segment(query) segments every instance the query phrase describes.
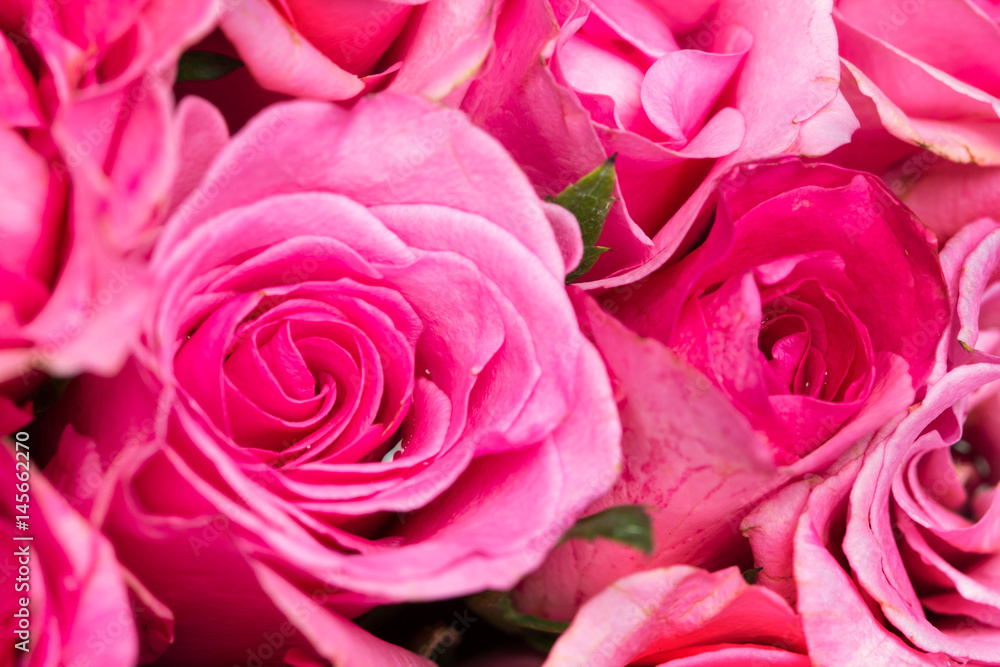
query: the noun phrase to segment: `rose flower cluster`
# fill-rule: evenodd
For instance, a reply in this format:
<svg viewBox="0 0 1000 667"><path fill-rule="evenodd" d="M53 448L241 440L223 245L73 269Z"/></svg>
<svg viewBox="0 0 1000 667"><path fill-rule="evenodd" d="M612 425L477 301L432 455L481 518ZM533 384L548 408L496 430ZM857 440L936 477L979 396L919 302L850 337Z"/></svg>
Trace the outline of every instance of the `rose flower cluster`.
<svg viewBox="0 0 1000 667"><path fill-rule="evenodd" d="M984 0L0 0L0 539L0 667L434 667L793 667L1000 666L1000 3Z"/></svg>

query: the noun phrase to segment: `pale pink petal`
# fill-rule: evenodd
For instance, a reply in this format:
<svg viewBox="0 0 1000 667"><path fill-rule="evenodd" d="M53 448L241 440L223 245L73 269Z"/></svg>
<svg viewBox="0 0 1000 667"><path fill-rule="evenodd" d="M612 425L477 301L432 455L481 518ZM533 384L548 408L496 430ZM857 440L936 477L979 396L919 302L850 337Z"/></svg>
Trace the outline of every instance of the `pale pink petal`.
<svg viewBox="0 0 1000 667"><path fill-rule="evenodd" d="M723 660L711 661L714 645L778 645L794 655L793 659L766 664L808 665L800 622L786 602L767 589L747 584L736 567L713 573L687 566L675 566L636 574L618 581L583 605L570 627L555 644L544 667L621 667L643 658L642 663L689 665L683 658L676 662L666 659L671 653L704 647L706 662L690 662L694 665L730 664Z"/></svg>
<svg viewBox="0 0 1000 667"><path fill-rule="evenodd" d="M198 97L188 96L180 101L176 112L175 125L179 140L179 148L177 174L174 180L170 196L171 207L165 215L169 216L173 209L197 186L215 157L224 147L230 138L225 120L220 112L211 104Z"/></svg>
<svg viewBox="0 0 1000 667"><path fill-rule="evenodd" d="M350 99L364 90L364 85L358 77L344 70L320 52L291 27L268 0L245 0L222 16L221 27L259 83L264 88L298 97L326 100Z"/></svg>
<svg viewBox="0 0 1000 667"><path fill-rule="evenodd" d="M656 59L679 49L672 33L665 24L660 14L640 0L593 0L589 4L593 12L612 28L619 35L651 58Z"/></svg>
<svg viewBox="0 0 1000 667"><path fill-rule="evenodd" d="M643 107L652 122L669 137L685 142L691 138L695 130L703 124L709 112L749 49L749 44L746 50L734 53L716 54L693 50L676 51L661 58L647 71L642 84L642 95Z"/></svg>
<svg viewBox="0 0 1000 667"><path fill-rule="evenodd" d="M392 91L419 93L431 99L440 99L476 73L493 47L493 38L500 7L491 0L435 0L427 4L418 26L403 54L403 65L389 87Z"/></svg>

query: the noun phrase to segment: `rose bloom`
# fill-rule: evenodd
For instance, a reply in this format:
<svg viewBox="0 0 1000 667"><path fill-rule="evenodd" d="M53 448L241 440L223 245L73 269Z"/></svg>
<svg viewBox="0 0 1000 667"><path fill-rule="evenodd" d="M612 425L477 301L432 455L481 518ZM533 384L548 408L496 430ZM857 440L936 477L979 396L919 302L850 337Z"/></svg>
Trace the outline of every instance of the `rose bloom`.
<svg viewBox="0 0 1000 667"><path fill-rule="evenodd" d="M478 69L491 49L499 7L485 0L343 0L333 3L314 0L247 0L224 4L228 9L222 14L220 27L256 80L265 89L297 97L328 100L344 100L387 86L390 90L419 93L435 99L446 97Z"/></svg>
<svg viewBox="0 0 1000 667"><path fill-rule="evenodd" d="M136 331L143 294L142 255L149 247L151 229L170 201L172 180L179 163L170 89L174 74L173 64L181 50L209 27L211 5L200 2L173 3L168 13L158 2L97 3L68 0L61 2L4 2L0 8L0 87L0 146L7 162L0 179L5 211L0 224L0 422L7 420L45 372L67 376L86 370L108 374L120 369ZM15 421L22 426L29 417L23 414Z"/></svg>
<svg viewBox="0 0 1000 667"><path fill-rule="evenodd" d="M466 665L470 667L614 667L693 666L716 667L771 666L806 667L813 664L807 654L801 621L786 601L768 589L747 584L737 567L714 572L686 566L675 566L631 575L619 581L584 604L568 629L556 642L547 659L524 656L498 657Z"/></svg>
<svg viewBox="0 0 1000 667"><path fill-rule="evenodd" d="M25 328L48 301L59 267L59 238L65 215L66 185L60 182L52 164L54 150L49 140L28 134L43 124L34 83L18 52L5 37L0 37L0 78L3 82L5 98L0 119L0 147L9 166L0 175L0 195L8 205L0 225L0 373L0 427L3 433L9 433L29 423L33 417L29 406L23 408L18 406L41 379L30 363L35 338Z"/></svg>
<svg viewBox="0 0 1000 667"><path fill-rule="evenodd" d="M997 263L1000 252L1000 224L989 218L983 218L963 227L945 246L941 253L942 265L949 284L949 292L953 303L954 313L950 332L938 350L938 373L966 363L996 357L1000 351L1000 284Z"/></svg>
<svg viewBox="0 0 1000 667"><path fill-rule="evenodd" d="M839 48L847 73L843 87L852 105L859 108L859 116L872 110L887 134L909 144L930 149L951 161L984 165L1000 165L1000 66L995 55L1000 46L1000 25L997 20L997 5L989 0L913 0L907 3L884 0L837 0L834 12ZM886 135L873 132L875 140L866 147L877 154Z"/></svg>
<svg viewBox="0 0 1000 667"><path fill-rule="evenodd" d="M133 667L141 653L128 588L110 543L68 505L31 462L30 440L11 437L0 443L0 472L6 492L2 501L0 533L9 551L3 556L4 571L2 582L6 590L1 598L4 639L0 652L0 664L33 667L52 665L101 664L110 667ZM22 529L16 520L24 520L28 527ZM14 450L16 441L28 445ZM28 535L32 540L17 540Z"/></svg>
<svg viewBox="0 0 1000 667"><path fill-rule="evenodd" d="M1000 65L994 55L1000 45L997 5L991 0L918 0L898 2L844 0L836 3L834 15L845 72L841 88L862 125L853 142L833 153L830 161L879 174L943 243L964 225L986 215L1000 216L1000 81Z"/></svg>
<svg viewBox="0 0 1000 667"><path fill-rule="evenodd" d="M999 260L997 223L984 219L963 229L942 251L942 263L948 276L955 316L951 331L939 349L937 377L918 406L890 421L880 433L842 458L820 484L804 482L786 488L747 518L755 556L763 569L761 581L772 588L790 583L785 596L797 600L812 657L822 664L905 664L909 665L1000 664L998 585L995 572L1000 552L996 538L996 487L1000 465L1000 425L997 421L996 399L1000 381L1000 362L996 356L995 274ZM855 642L843 642L844 635L857 638Z"/></svg>
<svg viewBox="0 0 1000 667"><path fill-rule="evenodd" d="M721 388L771 446L776 462L786 465L806 458L831 439L836 441L814 459L830 462L854 440L870 432L911 403L931 371L933 353L949 321L947 289L933 238L874 176L832 166L789 160L743 167L735 171L720 185L712 230L705 242L685 259L653 276L633 290L610 291L601 303L637 332L663 341Z"/></svg>
<svg viewBox="0 0 1000 667"><path fill-rule="evenodd" d="M736 567L712 573L685 565L635 574L622 580L584 605L568 630L558 639L544 667L636 667L660 665L722 667L741 665L806 666L812 664L806 653L801 623L791 607L777 595L762 587L748 585Z"/></svg>
<svg viewBox="0 0 1000 667"><path fill-rule="evenodd" d="M746 521L761 526L766 539L759 544L751 534L758 563L777 581L792 581L811 656L820 664L904 664L909 665L1000 664L997 629L1000 618L995 570L997 560L995 495L998 433L990 422L968 411L974 392L1000 379L1000 363L978 363L955 368L930 388L924 401L895 429L891 427L874 439L867 451L851 452L850 460L820 484L805 482L785 489ZM785 550L769 548L776 543L789 544Z"/></svg>
<svg viewBox="0 0 1000 667"><path fill-rule="evenodd" d="M821 471L859 439L869 436L912 404L935 366L935 351L949 322L948 293L933 238L875 177L859 172L787 159L776 163L752 164L734 170L719 186L711 232L695 252L637 283L608 290L582 310L581 318L605 359L619 391L625 470L611 491L587 511L594 512L616 504L637 503L650 508L655 546L651 557L607 541L562 544L516 590L513 598L521 611L567 621L579 605L622 576L643 569L684 563L712 569L753 565L740 521L762 499L804 474Z"/></svg>
<svg viewBox="0 0 1000 667"><path fill-rule="evenodd" d="M143 330L143 345L125 371L111 380L87 379L68 392L63 407L71 419L56 460L63 492L80 503L112 539L121 559L176 614L178 642L166 653L171 659L206 664L248 659L245 652L288 618L307 633L313 621L293 614L295 595L324 601L332 625L382 602L453 597L488 588L507 589L538 564L585 507L608 489L619 469L620 426L604 364L579 330L563 281L582 254L578 225L566 210L542 202L502 147L456 112L413 97L383 94L361 100L351 111L316 101L274 106L246 127L215 161L202 182L167 223L151 260L156 294ZM96 470L106 477L96 488L75 471ZM225 595L204 596L206 582Z"/></svg>
<svg viewBox="0 0 1000 667"><path fill-rule="evenodd" d="M462 108L508 147L541 192L553 195L615 153L620 198L608 218L599 245L610 247L587 276L599 284L620 284L636 277L629 270L652 271L703 231L696 216L718 179L737 163L792 154L822 155L847 142L858 123L838 89L840 72L834 28L827 2L762 3L733 0L676 4L651 0L589 0L546 3L527 0L506 6L497 28L497 50L462 101Z"/></svg>

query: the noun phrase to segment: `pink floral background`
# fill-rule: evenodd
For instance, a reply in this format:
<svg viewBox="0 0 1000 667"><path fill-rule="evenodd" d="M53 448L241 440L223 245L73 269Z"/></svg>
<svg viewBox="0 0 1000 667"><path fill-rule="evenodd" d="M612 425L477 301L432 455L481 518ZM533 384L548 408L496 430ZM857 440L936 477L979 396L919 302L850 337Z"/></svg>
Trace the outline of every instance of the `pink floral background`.
<svg viewBox="0 0 1000 667"><path fill-rule="evenodd" d="M1 666L622 667L1000 665L1000 97L1000 4L988 0L0 0L0 502Z"/></svg>

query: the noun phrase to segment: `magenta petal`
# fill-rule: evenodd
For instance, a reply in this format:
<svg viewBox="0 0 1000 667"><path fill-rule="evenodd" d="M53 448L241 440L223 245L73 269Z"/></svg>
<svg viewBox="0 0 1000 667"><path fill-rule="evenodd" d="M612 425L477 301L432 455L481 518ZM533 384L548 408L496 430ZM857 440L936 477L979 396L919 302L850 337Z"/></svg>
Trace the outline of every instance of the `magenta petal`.
<svg viewBox="0 0 1000 667"><path fill-rule="evenodd" d="M918 175L912 186L900 192L900 197L916 214L921 221L933 231L940 241L946 241L962 228L983 217L1000 216L1000 167L988 167L948 162L936 154L927 151L911 164L904 163L902 176L905 182L914 180L915 169ZM886 175L884 180L893 184L892 175Z"/></svg>
<svg viewBox="0 0 1000 667"><path fill-rule="evenodd" d="M616 33L643 52L653 60L679 49L672 33L657 11L652 9L640 0L595 0L589 3L593 12L612 28Z"/></svg>
<svg viewBox="0 0 1000 667"><path fill-rule="evenodd" d="M583 256L584 250L581 234L580 226L575 216L567 210L557 204L546 202L545 207L546 216L552 226L563 255L564 264L568 273L575 269L579 264Z"/></svg>
<svg viewBox="0 0 1000 667"><path fill-rule="evenodd" d="M979 336L980 305L983 299L983 295L1000 262L1000 230L992 232L981 240L975 249L971 251L964 262L958 287L957 317L960 328L957 336L960 344L967 348L976 348Z"/></svg>
<svg viewBox="0 0 1000 667"><path fill-rule="evenodd" d="M1000 69L996 65L995 55L1000 49L1000 25L964 0L922 0L917 11L907 11L887 0L840 0L837 4L837 12L853 26L881 39L896 49L995 97L1000 97ZM900 102L904 108L908 107L908 97L901 97Z"/></svg>
<svg viewBox="0 0 1000 667"><path fill-rule="evenodd" d="M341 0L334 4L319 0L282 0L279 6L288 11L299 33L325 55L344 69L360 77L371 72L403 28L416 5L422 4L428 0L411 0L403 2L395 2L383 0Z"/></svg>
<svg viewBox="0 0 1000 667"><path fill-rule="evenodd" d="M900 50L855 25L840 13L835 13L844 64L856 82L861 93L873 101L884 126L892 135L906 142L928 148L952 161L994 166L1000 159L1000 105L993 96L945 72L933 67L911 54ZM994 24L994 41L1000 41L1000 33ZM967 7L968 3L956 3Z"/></svg>
<svg viewBox="0 0 1000 667"><path fill-rule="evenodd" d="M35 88L35 83L12 43L5 36L0 43L0 121L9 126L23 128L39 126L43 122Z"/></svg>
<svg viewBox="0 0 1000 667"><path fill-rule="evenodd" d="M750 541L756 567L763 568L758 573L756 583L771 589L793 604L796 598L796 584L793 576L794 566L794 535L809 496L810 486L804 482L789 485L756 507L743 521L740 528Z"/></svg>
<svg viewBox="0 0 1000 667"><path fill-rule="evenodd" d="M375 665L390 667L432 667L433 663L402 648L374 637L351 622L328 610L316 602L315 593L326 593L322 584L313 591L308 592L301 590L263 564L253 563L253 569L264 590L289 619L305 636L319 654L339 667L369 667Z"/></svg>

